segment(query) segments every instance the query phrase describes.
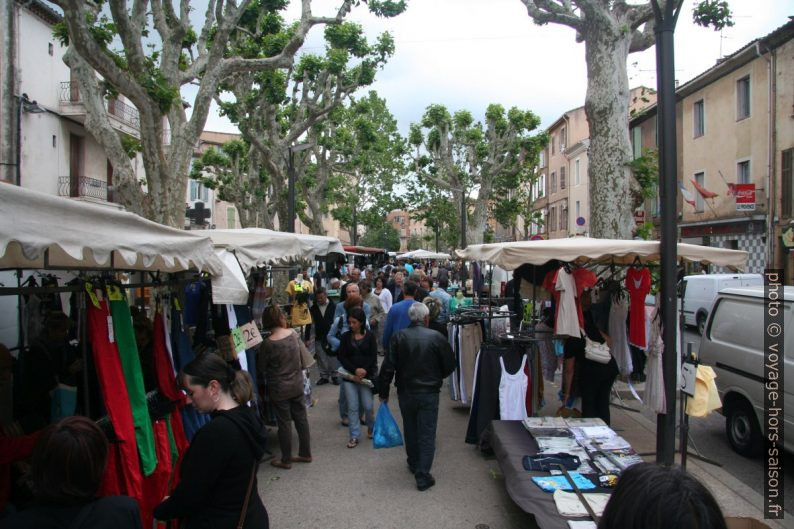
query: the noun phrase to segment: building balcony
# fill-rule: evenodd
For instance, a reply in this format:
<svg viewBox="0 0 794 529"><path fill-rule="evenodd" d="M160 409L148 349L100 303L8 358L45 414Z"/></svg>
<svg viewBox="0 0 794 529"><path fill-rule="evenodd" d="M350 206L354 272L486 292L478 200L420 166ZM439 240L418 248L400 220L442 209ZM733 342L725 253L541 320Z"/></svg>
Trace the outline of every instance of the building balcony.
<svg viewBox="0 0 794 529"><path fill-rule="evenodd" d="M82 176L61 176L58 180L58 196L86 199L91 199L91 201L113 202L113 195L112 186L108 186L107 182L93 178Z"/></svg>
<svg viewBox="0 0 794 529"><path fill-rule="evenodd" d="M113 128L129 136L140 139L140 124L139 113L134 107L114 99L104 99L104 105ZM60 82L60 113L81 123L85 123L87 111L81 96L78 84L74 82Z"/></svg>

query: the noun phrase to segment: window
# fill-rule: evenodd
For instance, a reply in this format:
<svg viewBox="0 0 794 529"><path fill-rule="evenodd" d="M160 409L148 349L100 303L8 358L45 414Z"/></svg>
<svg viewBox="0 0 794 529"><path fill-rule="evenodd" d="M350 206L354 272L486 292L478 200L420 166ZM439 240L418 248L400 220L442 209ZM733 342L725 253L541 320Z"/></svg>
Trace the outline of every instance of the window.
<svg viewBox="0 0 794 529"><path fill-rule="evenodd" d="M552 171L551 175L550 188L550 193L555 193L557 190L557 186L556 173Z"/></svg>
<svg viewBox="0 0 794 529"><path fill-rule="evenodd" d="M580 171L580 161L581 161L578 157L575 161L575 185L579 185L581 184Z"/></svg>
<svg viewBox="0 0 794 529"><path fill-rule="evenodd" d="M555 136L553 135L551 135L550 139L551 153L552 155L555 154Z"/></svg>
<svg viewBox="0 0 794 529"><path fill-rule="evenodd" d="M201 201L207 204L209 197L208 189L202 185L199 181L190 179L190 201Z"/></svg>
<svg viewBox="0 0 794 529"><path fill-rule="evenodd" d="M794 148L790 148L782 152L781 167L782 191L782 215L785 217L790 217L794 215L794 171L792 167L794 164Z"/></svg>
<svg viewBox="0 0 794 529"><path fill-rule="evenodd" d="M538 187L538 198L542 197L546 195L546 178L545 174L542 174L540 178L540 183Z"/></svg>
<svg viewBox="0 0 794 529"><path fill-rule="evenodd" d="M694 193L696 202L695 209L696 212L703 212L705 204L703 196L697 191ZM703 172L695 173L695 180L700 187L704 186L704 181L705 175Z"/></svg>
<svg viewBox="0 0 794 529"><path fill-rule="evenodd" d="M695 102L693 108L694 130L694 137L699 137L704 135L705 131L704 101L702 99Z"/></svg>
<svg viewBox="0 0 794 529"><path fill-rule="evenodd" d="M560 210L560 230L568 230L568 212L567 201L563 201Z"/></svg>
<svg viewBox="0 0 794 529"><path fill-rule="evenodd" d="M560 135L560 143L559 148L561 153L564 151L567 145L567 132L565 127L564 126L561 130Z"/></svg>
<svg viewBox="0 0 794 529"><path fill-rule="evenodd" d="M564 166L560 168L560 190L564 190L566 186L566 169Z"/></svg>
<svg viewBox="0 0 794 529"><path fill-rule="evenodd" d="M235 207L227 207L226 211L227 217L227 229L236 229L236 224Z"/></svg>
<svg viewBox="0 0 794 529"><path fill-rule="evenodd" d="M557 230L556 219L556 207L552 207L550 208L549 217L549 227L550 231L555 231Z"/></svg>
<svg viewBox="0 0 794 529"><path fill-rule="evenodd" d="M750 76L748 75L738 80L736 84L737 106L737 120L741 120L749 117L751 112L750 99Z"/></svg>
<svg viewBox="0 0 794 529"><path fill-rule="evenodd" d="M642 156L642 142L641 127L637 126L639 127L634 127L631 131L632 151L634 160Z"/></svg>
<svg viewBox="0 0 794 529"><path fill-rule="evenodd" d="M546 157L545 153L545 149L540 151L539 156L539 167L542 168L546 166L546 160L545 162Z"/></svg>
<svg viewBox="0 0 794 529"><path fill-rule="evenodd" d="M737 183L742 184L746 184L751 183L750 166L750 160L746 160L737 163Z"/></svg>

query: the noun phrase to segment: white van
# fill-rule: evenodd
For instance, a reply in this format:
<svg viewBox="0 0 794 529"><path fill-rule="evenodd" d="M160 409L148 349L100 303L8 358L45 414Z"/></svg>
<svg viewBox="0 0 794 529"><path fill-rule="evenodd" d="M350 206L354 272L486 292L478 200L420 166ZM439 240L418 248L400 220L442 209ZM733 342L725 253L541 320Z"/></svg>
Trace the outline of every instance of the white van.
<svg viewBox="0 0 794 529"><path fill-rule="evenodd" d="M686 325L697 326L698 332L702 335L705 324L713 303L718 293L725 288L748 286L763 285L763 277L759 274L705 274L685 276L682 280L679 291L679 308L683 312Z"/></svg>
<svg viewBox="0 0 794 529"><path fill-rule="evenodd" d="M702 362L713 367L717 375L716 383L722 400L722 412L726 419L726 434L734 450L743 455L757 455L763 450L764 398L765 371L764 328L764 316L766 305L763 286L724 289L718 295L700 343L699 357ZM794 352L794 287L786 286L783 290L782 310L784 341L780 368L785 382L779 392L784 410L780 426L788 432L787 436L781 428L779 437L785 450L794 453Z"/></svg>

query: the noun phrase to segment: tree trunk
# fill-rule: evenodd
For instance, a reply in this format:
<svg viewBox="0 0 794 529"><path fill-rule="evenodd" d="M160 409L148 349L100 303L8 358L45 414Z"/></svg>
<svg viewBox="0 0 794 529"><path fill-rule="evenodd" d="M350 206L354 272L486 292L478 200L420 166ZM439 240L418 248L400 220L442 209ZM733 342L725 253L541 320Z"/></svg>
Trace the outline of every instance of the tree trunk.
<svg viewBox="0 0 794 529"><path fill-rule="evenodd" d="M628 108L629 98L627 67L627 59L631 42L631 32L616 34L610 29L596 23L590 26L585 35L586 60L588 72L588 83L585 106L590 131L589 164L589 179L591 222L591 236L600 238L630 239L633 235L633 213L630 202L632 179L627 163L631 160L631 147L628 128L629 114Z"/></svg>
<svg viewBox="0 0 794 529"><path fill-rule="evenodd" d="M468 244L482 244L484 240L484 234L487 228L487 216L488 218L487 203L488 197L483 197L481 188L478 198L475 203L474 211L470 216L468 221L467 240Z"/></svg>

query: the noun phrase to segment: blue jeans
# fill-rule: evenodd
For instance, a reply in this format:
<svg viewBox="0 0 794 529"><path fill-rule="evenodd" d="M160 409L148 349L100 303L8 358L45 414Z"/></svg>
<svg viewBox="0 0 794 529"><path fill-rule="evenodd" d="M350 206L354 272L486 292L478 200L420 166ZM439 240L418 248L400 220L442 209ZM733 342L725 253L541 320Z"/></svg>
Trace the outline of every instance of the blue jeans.
<svg viewBox="0 0 794 529"><path fill-rule="evenodd" d="M371 429L374 423L373 418L373 399L372 390L366 386L345 380L342 383L347 405L347 415L349 422L350 439L359 439L361 435L360 417L363 410L368 425Z"/></svg>
<svg viewBox="0 0 794 529"><path fill-rule="evenodd" d="M414 470L417 481L429 479L435 451L435 442L439 402L439 393L418 393L398 392L399 405L403 421L403 426L408 466Z"/></svg>

